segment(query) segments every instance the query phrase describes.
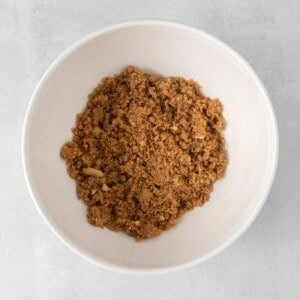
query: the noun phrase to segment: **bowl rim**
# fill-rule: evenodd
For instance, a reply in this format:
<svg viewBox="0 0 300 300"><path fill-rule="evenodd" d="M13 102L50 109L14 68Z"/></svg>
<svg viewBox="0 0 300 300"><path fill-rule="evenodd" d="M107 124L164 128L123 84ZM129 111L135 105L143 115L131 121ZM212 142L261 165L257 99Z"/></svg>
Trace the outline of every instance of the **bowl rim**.
<svg viewBox="0 0 300 300"><path fill-rule="evenodd" d="M42 76L34 90L28 105L23 125L22 142L22 157L23 171L28 189L36 208L45 222L51 229L59 239L73 251L93 264L115 272L140 275L148 275L163 274L181 270L198 264L205 261L221 252L235 242L238 238L242 236L258 216L268 196L275 178L278 163L279 141L277 119L269 96L266 89L258 76L247 61L239 54L229 46L218 39L203 31L180 23L157 20L137 20L139 21L123 22L108 26L95 31L85 36L74 43L55 59ZM205 39L210 41L226 52L242 65L258 87L262 91L263 97L266 102L265 110L269 113L271 133L274 143L274 147L270 161L270 169L262 195L251 213L245 222L240 225L223 243L208 253L202 256L184 263L172 266L159 268L131 268L108 262L97 257L89 253L74 242L63 233L60 228L51 222L52 217L43 208L42 202L38 197L29 170L30 168L28 160L28 146L29 122L40 91L53 72L71 53L75 51L81 46L99 36L119 29L145 25L150 26L154 25L158 26L177 28L198 35Z"/></svg>

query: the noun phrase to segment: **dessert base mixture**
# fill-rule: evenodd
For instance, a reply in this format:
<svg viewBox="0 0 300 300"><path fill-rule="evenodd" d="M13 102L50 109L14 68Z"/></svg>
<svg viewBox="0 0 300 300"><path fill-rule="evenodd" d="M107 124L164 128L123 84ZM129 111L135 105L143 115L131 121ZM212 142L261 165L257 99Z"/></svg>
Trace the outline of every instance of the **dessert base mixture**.
<svg viewBox="0 0 300 300"><path fill-rule="evenodd" d="M170 77L164 78L144 73L135 67L129 66L120 74L103 79L89 96L87 105L83 113L77 115L72 141L66 143L61 150L61 157L66 161L69 175L76 180L78 197L87 205L87 219L92 225L109 228L114 231L122 231L138 239L150 238L175 225L178 218L185 212L206 202L209 198L213 183L224 175L227 163L222 132L224 125L221 102L217 99L211 99L203 95L197 82L179 77Z"/></svg>

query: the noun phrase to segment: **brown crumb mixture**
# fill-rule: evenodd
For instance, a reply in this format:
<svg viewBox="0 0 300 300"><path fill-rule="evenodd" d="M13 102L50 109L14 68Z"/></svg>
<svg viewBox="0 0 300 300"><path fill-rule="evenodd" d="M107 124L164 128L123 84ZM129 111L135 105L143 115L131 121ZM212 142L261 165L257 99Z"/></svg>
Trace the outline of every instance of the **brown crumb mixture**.
<svg viewBox="0 0 300 300"><path fill-rule="evenodd" d="M89 96L87 105L83 113L77 115L72 141L66 143L61 150L61 156L67 163L69 175L76 180L78 197L87 205L87 217L89 222L95 226L106 227L114 231L122 231L138 239L150 238L175 225L178 217L195 206L200 206L208 200L214 182L224 175L227 163L224 148L224 139L221 133L224 127L224 121L222 115L222 105L218 99L211 99L203 95L197 82L179 77L163 78L144 73L135 67L129 66L119 75L104 78Z"/></svg>

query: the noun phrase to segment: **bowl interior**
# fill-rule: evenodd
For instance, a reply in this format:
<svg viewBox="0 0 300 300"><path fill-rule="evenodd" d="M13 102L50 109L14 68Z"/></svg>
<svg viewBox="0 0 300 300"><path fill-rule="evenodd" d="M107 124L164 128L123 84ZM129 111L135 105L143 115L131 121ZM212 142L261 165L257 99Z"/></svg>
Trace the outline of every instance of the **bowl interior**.
<svg viewBox="0 0 300 300"><path fill-rule="evenodd" d="M246 63L231 50L213 38L203 33L181 26L166 24L144 22L98 32L74 46L58 59L42 79L35 93L28 113L24 135L24 159L26 175L32 193L40 210L53 229L77 252L102 265L120 270L154 270L179 266L204 259L223 248L242 232L253 219L262 205L270 187L275 170L277 151L276 126L271 106L263 87ZM95 228L87 223L85 206L76 198L75 183L67 175L64 162L59 156L60 149L64 142L71 138L70 130L74 123L76 114L83 110L89 93L96 85L102 77L118 73L128 64L136 65L146 71L165 76L178 75L197 80L203 87L204 94L219 98L224 106L224 114L227 124L225 132L229 162L225 178L216 183L209 202L203 206L185 214L174 228L163 233L158 237L138 243L121 233L114 233L106 229Z"/></svg>

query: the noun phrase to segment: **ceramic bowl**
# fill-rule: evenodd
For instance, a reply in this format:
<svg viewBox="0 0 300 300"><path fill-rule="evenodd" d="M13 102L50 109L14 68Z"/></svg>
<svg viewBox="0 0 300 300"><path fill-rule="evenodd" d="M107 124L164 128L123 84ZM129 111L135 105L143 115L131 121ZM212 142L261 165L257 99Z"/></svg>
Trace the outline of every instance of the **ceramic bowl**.
<svg viewBox="0 0 300 300"><path fill-rule="evenodd" d="M63 242L78 254L103 267L117 271L142 274L162 273L181 269L201 262L220 252L242 235L259 213L268 195L275 175L278 153L278 141L276 120L270 100L264 86L247 62L233 50L220 41L204 32L183 25L158 21L140 21L111 26L91 34L74 44L53 63L43 76L33 94L26 117L23 136L23 160L25 175L30 192L37 207L46 222ZM68 177L65 164L59 154L62 145L71 138L71 128L74 124L76 114L84 109L89 94L102 77L119 73L129 64L134 65L145 71L165 76L175 75L193 79L201 83L203 93L211 97L219 98L223 104L226 123L225 135L229 161L225 178L216 182L208 203L185 214L179 220L175 227L152 239L138 242L122 233L117 233L91 226L86 219L86 209L83 203L77 199L74 181Z"/></svg>

